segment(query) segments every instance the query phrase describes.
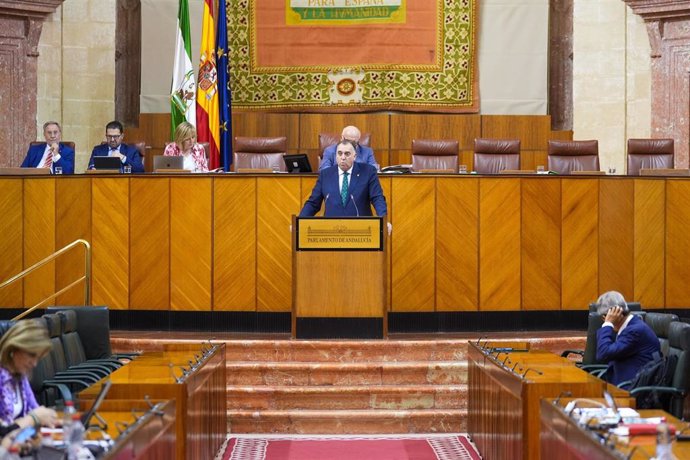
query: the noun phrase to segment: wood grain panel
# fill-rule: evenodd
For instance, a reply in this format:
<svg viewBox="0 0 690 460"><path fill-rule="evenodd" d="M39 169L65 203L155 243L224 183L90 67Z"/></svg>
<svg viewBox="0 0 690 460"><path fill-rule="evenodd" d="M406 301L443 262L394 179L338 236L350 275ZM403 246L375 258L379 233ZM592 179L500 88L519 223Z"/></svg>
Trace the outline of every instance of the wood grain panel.
<svg viewBox="0 0 690 460"><path fill-rule="evenodd" d="M393 181L391 205L396 209L394 216L392 241L391 288L391 311L435 311L435 265L434 261L436 225L435 218L435 179L406 177Z"/></svg>
<svg viewBox="0 0 690 460"><path fill-rule="evenodd" d="M520 218L521 214L520 189L520 179L483 179L479 186L480 201L479 208L479 232L481 236L479 248L479 275L480 279L479 296L479 310L520 310L521 304L520 267Z"/></svg>
<svg viewBox="0 0 690 460"><path fill-rule="evenodd" d="M634 184L634 274L633 282L634 292L633 299L640 302L644 309L659 308L665 306L665 239L666 205L665 181L654 179L635 179Z"/></svg>
<svg viewBox="0 0 690 460"><path fill-rule="evenodd" d="M314 149L318 150L319 146L318 137L320 133L340 133L345 126L352 125L356 126L364 133L371 133L371 146L377 159L379 158L377 154L378 150L387 151L390 145L389 136L389 115L383 111L376 113L336 113L304 114L300 115L299 135L301 148Z"/></svg>
<svg viewBox="0 0 690 460"><path fill-rule="evenodd" d="M301 188L301 181L299 177L286 177L265 177L257 179L257 311L288 312L292 310L292 253L290 228L292 215L299 213L301 206L300 200Z"/></svg>
<svg viewBox="0 0 690 460"><path fill-rule="evenodd" d="M562 305L562 309L585 309L588 304L597 299L599 294L598 281L598 215L599 179L562 179Z"/></svg>
<svg viewBox="0 0 690 460"><path fill-rule="evenodd" d="M105 305L112 309L129 309L129 249L130 245L129 222L129 178L92 177L92 236L93 260L92 301L94 305Z"/></svg>
<svg viewBox="0 0 690 460"><path fill-rule="evenodd" d="M3 178L0 182L0 232L3 236L0 240L0 254L2 254L0 266L0 281L4 281L22 271L23 267L23 179L7 179ZM9 307L18 308L23 305L23 282L19 281L10 286L0 290L0 307Z"/></svg>
<svg viewBox="0 0 690 460"><path fill-rule="evenodd" d="M522 309L527 310L559 310L561 302L561 180L544 177L522 179L522 237L521 241L522 283Z"/></svg>
<svg viewBox="0 0 690 460"><path fill-rule="evenodd" d="M169 310L170 304L170 178L137 178L133 177L130 181L130 234L132 235L130 247L130 310Z"/></svg>
<svg viewBox="0 0 690 460"><path fill-rule="evenodd" d="M483 115L481 118L481 136L486 138L507 139L521 139L521 150L536 150L547 151L547 140L551 138L551 116L535 115L536 116L525 115Z"/></svg>
<svg viewBox="0 0 690 460"><path fill-rule="evenodd" d="M317 176L302 176L300 183L300 210L310 196L314 186L315 186L317 180ZM321 209L317 215L319 216L323 215L324 209L323 205ZM298 212L295 214L299 214L299 210Z"/></svg>
<svg viewBox="0 0 690 460"><path fill-rule="evenodd" d="M170 267L170 306L172 310L182 310L191 311L198 310L211 311L212 265L212 234L213 210L212 179L204 177L178 178L171 180L170 193L171 198Z"/></svg>
<svg viewBox="0 0 690 460"><path fill-rule="evenodd" d="M256 311L256 276L257 262L256 247L257 209L256 178L237 177L230 180L218 177L214 182L214 224L213 231L214 239L213 246L214 252L213 311Z"/></svg>
<svg viewBox="0 0 690 460"><path fill-rule="evenodd" d="M428 114L397 114L391 117L391 135L390 146L391 150L397 149L411 151L412 139L455 139L459 141L461 150L473 150L473 143L475 138L480 137L481 131L481 119L479 115L455 114L434 115Z"/></svg>
<svg viewBox="0 0 690 460"><path fill-rule="evenodd" d="M666 182L666 251L666 306L670 308L687 308L690 297L690 245L690 205L690 181L669 179Z"/></svg>
<svg viewBox="0 0 690 460"><path fill-rule="evenodd" d="M295 153L300 147L299 114L281 113L249 112L233 112L232 116L233 136L261 137L286 136L288 143L288 150Z"/></svg>
<svg viewBox="0 0 690 460"><path fill-rule="evenodd" d="M632 179L612 178L603 178L599 183L600 190L599 201L599 292L605 292L611 290L619 291L627 299L634 300L634 286L633 281L634 265L634 232L629 230L634 228L634 188Z"/></svg>
<svg viewBox="0 0 690 460"><path fill-rule="evenodd" d="M391 236L386 234L384 237L384 256L385 260L384 262L386 271L384 280L385 284L385 309L390 311L391 299L390 290L389 288L392 284L391 274L392 252L392 243ZM391 223L393 233L395 230L393 220L392 193L392 178L383 176L384 177L380 177L380 182L387 205L387 221ZM387 318L383 320L387 323ZM387 326L383 326L387 329Z"/></svg>
<svg viewBox="0 0 690 460"><path fill-rule="evenodd" d="M55 249L55 178L26 178L24 182L24 212L23 217L24 239L24 269L28 267L53 253ZM29 275L24 280L24 301L26 307L31 307L55 292L55 263L52 262ZM49 304L53 304L52 300Z"/></svg>
<svg viewBox="0 0 690 460"><path fill-rule="evenodd" d="M73 176L63 176L56 181L56 249L59 249L78 239L84 239L91 242L91 180L85 177ZM80 246L59 257L56 261L56 288L59 290L84 275L85 257L85 249ZM57 298L56 305L84 305L84 287L83 282Z"/></svg>
<svg viewBox="0 0 690 460"><path fill-rule="evenodd" d="M479 182L477 178L465 177L461 178L437 178L437 196L441 197L436 204L437 227L436 238L436 311L473 311L478 309L479 301L478 265L479 225Z"/></svg>

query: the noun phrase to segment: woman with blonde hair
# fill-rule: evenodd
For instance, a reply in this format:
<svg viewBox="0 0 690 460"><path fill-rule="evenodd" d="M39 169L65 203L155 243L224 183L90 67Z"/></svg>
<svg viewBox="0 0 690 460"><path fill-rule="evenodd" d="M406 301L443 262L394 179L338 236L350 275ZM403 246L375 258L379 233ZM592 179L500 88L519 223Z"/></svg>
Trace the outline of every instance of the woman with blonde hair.
<svg viewBox="0 0 690 460"><path fill-rule="evenodd" d="M28 377L39 361L43 357L50 351L52 347L46 326L39 319L20 320L6 332L0 339L0 435L16 429L33 425L34 427L45 426L54 427L57 420L57 415L55 410L38 405L30 385Z"/></svg>
<svg viewBox="0 0 690 460"><path fill-rule="evenodd" d="M197 141L196 127L186 121L179 124L175 130L174 135L174 142L168 144L164 151L164 156L182 156L184 160L184 169L194 172L208 172L208 165L204 147L195 141Z"/></svg>

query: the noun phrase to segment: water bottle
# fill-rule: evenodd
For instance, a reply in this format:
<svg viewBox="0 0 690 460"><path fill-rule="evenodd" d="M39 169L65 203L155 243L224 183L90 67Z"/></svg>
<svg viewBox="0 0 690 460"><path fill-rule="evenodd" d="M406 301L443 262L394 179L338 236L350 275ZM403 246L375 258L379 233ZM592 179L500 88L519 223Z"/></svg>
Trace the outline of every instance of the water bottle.
<svg viewBox="0 0 690 460"><path fill-rule="evenodd" d="M72 419L68 429L65 429L64 433L67 450L67 460L79 460L79 454L82 449L84 441L85 428L81 421L79 413L72 414Z"/></svg>
<svg viewBox="0 0 690 460"><path fill-rule="evenodd" d="M10 460L20 460L20 450L19 446L15 445L11 445L9 449L8 454L6 458Z"/></svg>
<svg viewBox="0 0 690 460"><path fill-rule="evenodd" d="M76 412L73 400L64 401L65 403L63 418L63 431L66 431L72 422L72 418L74 413Z"/></svg>
<svg viewBox="0 0 690 460"><path fill-rule="evenodd" d="M672 441L670 432L668 424L661 422L657 427L657 432L656 451L655 460L675 460L675 457L672 452Z"/></svg>

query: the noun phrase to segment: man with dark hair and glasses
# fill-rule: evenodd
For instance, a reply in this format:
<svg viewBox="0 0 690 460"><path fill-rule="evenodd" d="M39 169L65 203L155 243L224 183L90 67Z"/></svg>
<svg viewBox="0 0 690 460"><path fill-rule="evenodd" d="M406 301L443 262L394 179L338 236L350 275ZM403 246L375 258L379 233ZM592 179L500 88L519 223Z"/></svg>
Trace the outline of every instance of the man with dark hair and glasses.
<svg viewBox="0 0 690 460"><path fill-rule="evenodd" d="M97 156L107 156L119 158L122 164L122 168L130 165L132 173L144 173L144 168L140 153L136 147L132 145L128 145L122 142L124 135L124 128L121 122L117 121L111 121L106 126L105 138L106 142L94 147L89 163L88 169L93 169L94 165L93 158Z"/></svg>
<svg viewBox="0 0 690 460"><path fill-rule="evenodd" d="M354 126L346 126L341 133L341 141L344 140L351 141L355 147L356 153L356 162L368 164L379 170L380 168L374 157L373 150L369 147L361 145L359 143L361 136L360 130ZM336 153L337 144L332 144L324 149L323 156L319 169L322 170L337 164Z"/></svg>
<svg viewBox="0 0 690 460"><path fill-rule="evenodd" d="M597 332L597 360L608 361L608 368L606 374L606 380L615 385L633 379L642 367L651 360L660 357L660 346L659 341L652 329L638 316L631 314L624 298L619 292L610 291L601 295L597 301L597 311L604 319L603 325Z"/></svg>

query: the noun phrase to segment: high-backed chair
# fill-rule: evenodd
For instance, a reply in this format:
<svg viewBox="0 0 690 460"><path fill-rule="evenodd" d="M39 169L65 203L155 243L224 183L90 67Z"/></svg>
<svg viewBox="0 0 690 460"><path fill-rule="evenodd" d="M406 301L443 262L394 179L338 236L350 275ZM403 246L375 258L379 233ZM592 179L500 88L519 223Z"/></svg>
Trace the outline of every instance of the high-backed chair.
<svg viewBox="0 0 690 460"><path fill-rule="evenodd" d="M319 133L319 159L322 160L324 150L329 146L338 143L341 139L341 133L328 133ZM363 146L370 146L371 138L371 133L366 132L361 134L359 144Z"/></svg>
<svg viewBox="0 0 690 460"><path fill-rule="evenodd" d="M280 171L286 171L286 167L284 162L283 157L287 152L287 137L235 137L234 160L234 165L235 171L240 171L243 169L272 169L276 168Z"/></svg>
<svg viewBox="0 0 690 460"><path fill-rule="evenodd" d="M458 173L458 164L459 144L458 140L414 139L412 142L412 168L414 171L431 170L446 170Z"/></svg>
<svg viewBox="0 0 690 460"><path fill-rule="evenodd" d="M474 140L474 171L480 174L497 174L503 170L520 170L520 149L521 141L518 139L498 139L478 138Z"/></svg>
<svg viewBox="0 0 690 460"><path fill-rule="evenodd" d="M556 172L560 174L569 174L573 171L599 171L600 167L598 152L598 140L572 141L548 140L548 169Z"/></svg>
<svg viewBox="0 0 690 460"><path fill-rule="evenodd" d="M674 169L674 139L628 139L627 148L627 175L640 175L640 169Z"/></svg>
<svg viewBox="0 0 690 460"><path fill-rule="evenodd" d="M652 329L659 340L662 355L664 356L668 355L669 349L669 327L672 322L679 321L679 317L674 314L666 313L648 312L644 319L646 324Z"/></svg>

